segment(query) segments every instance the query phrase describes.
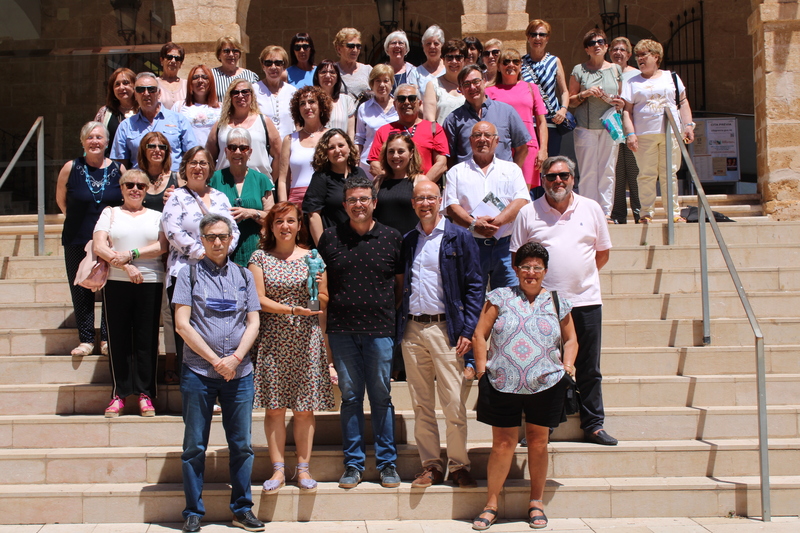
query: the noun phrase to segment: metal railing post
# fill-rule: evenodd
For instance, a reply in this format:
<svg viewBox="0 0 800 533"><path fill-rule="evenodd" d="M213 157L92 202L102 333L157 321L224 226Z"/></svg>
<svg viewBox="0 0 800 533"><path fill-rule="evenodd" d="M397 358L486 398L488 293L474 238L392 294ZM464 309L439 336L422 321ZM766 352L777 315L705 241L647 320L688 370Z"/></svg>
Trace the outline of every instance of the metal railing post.
<svg viewBox="0 0 800 533"><path fill-rule="evenodd" d="M710 308L709 293L708 270L707 245L706 226L706 215L702 203L698 202L698 215L701 275L702 314L703 318L703 345L711 345L710 318Z"/></svg>
<svg viewBox="0 0 800 533"><path fill-rule="evenodd" d="M38 232L38 256L45 256L45 187L44 164L44 124L43 117L39 123L37 135L37 198Z"/></svg>
<svg viewBox="0 0 800 533"><path fill-rule="evenodd" d="M767 411L765 368L764 341L763 336L757 336L755 341L756 351L757 377L758 415L759 437L759 456L762 512L762 520L766 522L771 521L771 506L769 486L769 461Z"/></svg>
<svg viewBox="0 0 800 533"><path fill-rule="evenodd" d="M672 155L671 128L670 121L667 120L665 126L665 143L666 183L662 180L661 184L662 190L662 205L664 205L668 226L668 235L667 244L671 246L675 243L674 231L673 208L672 181ZM666 185L666 192L663 190ZM663 202L666 197L666 203Z"/></svg>

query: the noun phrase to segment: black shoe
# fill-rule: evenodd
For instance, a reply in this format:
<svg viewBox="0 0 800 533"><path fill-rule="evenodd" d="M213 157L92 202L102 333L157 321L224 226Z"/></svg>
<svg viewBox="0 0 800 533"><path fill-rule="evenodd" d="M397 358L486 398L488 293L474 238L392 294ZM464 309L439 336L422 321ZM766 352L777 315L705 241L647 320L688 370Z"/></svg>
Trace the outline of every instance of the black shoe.
<svg viewBox="0 0 800 533"><path fill-rule="evenodd" d="M356 487L360 483L362 476L361 472L356 467L352 466L347 466L345 471L341 477L339 481L339 487L348 489Z"/></svg>
<svg viewBox="0 0 800 533"><path fill-rule="evenodd" d="M600 429L596 434L590 431L585 432L585 440L588 442L601 445L613 446L618 444L618 440L610 436L604 429Z"/></svg>
<svg viewBox="0 0 800 533"><path fill-rule="evenodd" d="M201 529L200 525L201 517L198 515L191 515L186 518L183 526L182 531L191 533L192 532L197 532Z"/></svg>
<svg viewBox="0 0 800 533"><path fill-rule="evenodd" d="M249 510L242 513L235 514L232 523L233 525L241 528L247 531L265 531L264 523L257 519L257 518L251 510Z"/></svg>
<svg viewBox="0 0 800 533"><path fill-rule="evenodd" d="M401 479L396 470L394 466L385 466L380 472L381 485L386 488L394 488L399 487L401 483Z"/></svg>

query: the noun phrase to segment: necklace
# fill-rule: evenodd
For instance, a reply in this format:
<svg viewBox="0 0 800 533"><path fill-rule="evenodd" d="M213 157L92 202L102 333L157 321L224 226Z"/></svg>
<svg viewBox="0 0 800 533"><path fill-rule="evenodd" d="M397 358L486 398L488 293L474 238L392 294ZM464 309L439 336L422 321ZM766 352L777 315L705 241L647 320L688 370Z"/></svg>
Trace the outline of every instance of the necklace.
<svg viewBox="0 0 800 533"><path fill-rule="evenodd" d="M88 167L84 159L83 169L87 186L96 204L102 203L105 189L108 183L108 165L103 170L103 178L99 181L90 174ZM100 195L98 199L98 194Z"/></svg>
<svg viewBox="0 0 800 533"><path fill-rule="evenodd" d="M325 128L321 126L319 129L312 133L305 129L305 127L302 128L302 131L306 133L308 136L308 138L313 139L316 135L318 133L324 129Z"/></svg>

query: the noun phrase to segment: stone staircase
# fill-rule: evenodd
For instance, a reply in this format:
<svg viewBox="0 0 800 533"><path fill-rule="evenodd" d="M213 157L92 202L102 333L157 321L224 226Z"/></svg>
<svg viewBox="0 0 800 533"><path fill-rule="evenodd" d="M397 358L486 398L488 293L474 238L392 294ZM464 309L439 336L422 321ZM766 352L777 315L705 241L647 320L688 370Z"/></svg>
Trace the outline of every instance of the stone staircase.
<svg viewBox="0 0 800 533"><path fill-rule="evenodd" d="M702 347L699 258L695 223L676 227L676 246L666 246L666 224L611 226L614 249L601 275L604 297L603 373L608 431L622 442L615 448L580 443L578 421L574 416L554 432L545 500L550 517L620 517L760 515L753 336L717 249L709 249L713 344ZM46 257L35 257L35 217L0 217L0 493L0 525L32 522L90 523L179 521L184 502L179 468L183 427L178 386L161 386L155 402L158 416L146 420L131 411L116 419L104 419L101 414L108 401L110 377L105 356L76 358L65 355L77 342L59 243L60 217L47 216ZM749 217L721 226L765 334L773 515L797 515L800 495L800 262L800 223L774 223L762 217ZM349 492L336 487L342 467L338 413L319 413L312 470L321 487L315 494L304 494L289 484L276 496L263 496L259 485L271 471L263 429L263 411L255 411L253 440L257 454L253 479L257 516L267 521L472 518L485 502L485 481L476 489L460 490L444 485L417 492L406 481L397 490L379 487L371 453L364 483ZM208 521L228 520L227 451L219 418L214 419L207 462L205 495ZM406 383L393 385L400 475L409 482L420 467L413 437L414 419ZM500 516L521 518L527 508L527 450L518 448L501 502ZM470 454L476 478L485 479L492 431L469 413ZM473 386L467 405L473 407L477 393ZM295 460L290 446L287 463L292 468Z"/></svg>

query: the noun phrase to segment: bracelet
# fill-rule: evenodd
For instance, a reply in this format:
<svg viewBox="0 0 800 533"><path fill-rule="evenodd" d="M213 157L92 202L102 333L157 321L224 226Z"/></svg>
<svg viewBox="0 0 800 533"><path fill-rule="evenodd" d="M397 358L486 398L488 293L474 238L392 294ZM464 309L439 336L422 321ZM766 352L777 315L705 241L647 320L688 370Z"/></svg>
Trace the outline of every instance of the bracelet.
<svg viewBox="0 0 800 533"><path fill-rule="evenodd" d="M138 259L140 256L140 252L137 250L139 249L133 249L131 252L132 261L133 260Z"/></svg>
<svg viewBox="0 0 800 533"><path fill-rule="evenodd" d="M237 357L235 353L230 354L240 363L242 362L242 359L238 357Z"/></svg>
<svg viewBox="0 0 800 533"><path fill-rule="evenodd" d="M293 305L291 308L291 314L294 315L295 315L295 308Z"/></svg>
<svg viewBox="0 0 800 533"><path fill-rule="evenodd" d="M328 368L335 368L335 365L333 363L329 363L328 366Z"/></svg>
<svg viewBox="0 0 800 533"><path fill-rule="evenodd" d="M634 132L632 132L625 135L626 140L628 137L633 136L637 134Z"/></svg>

